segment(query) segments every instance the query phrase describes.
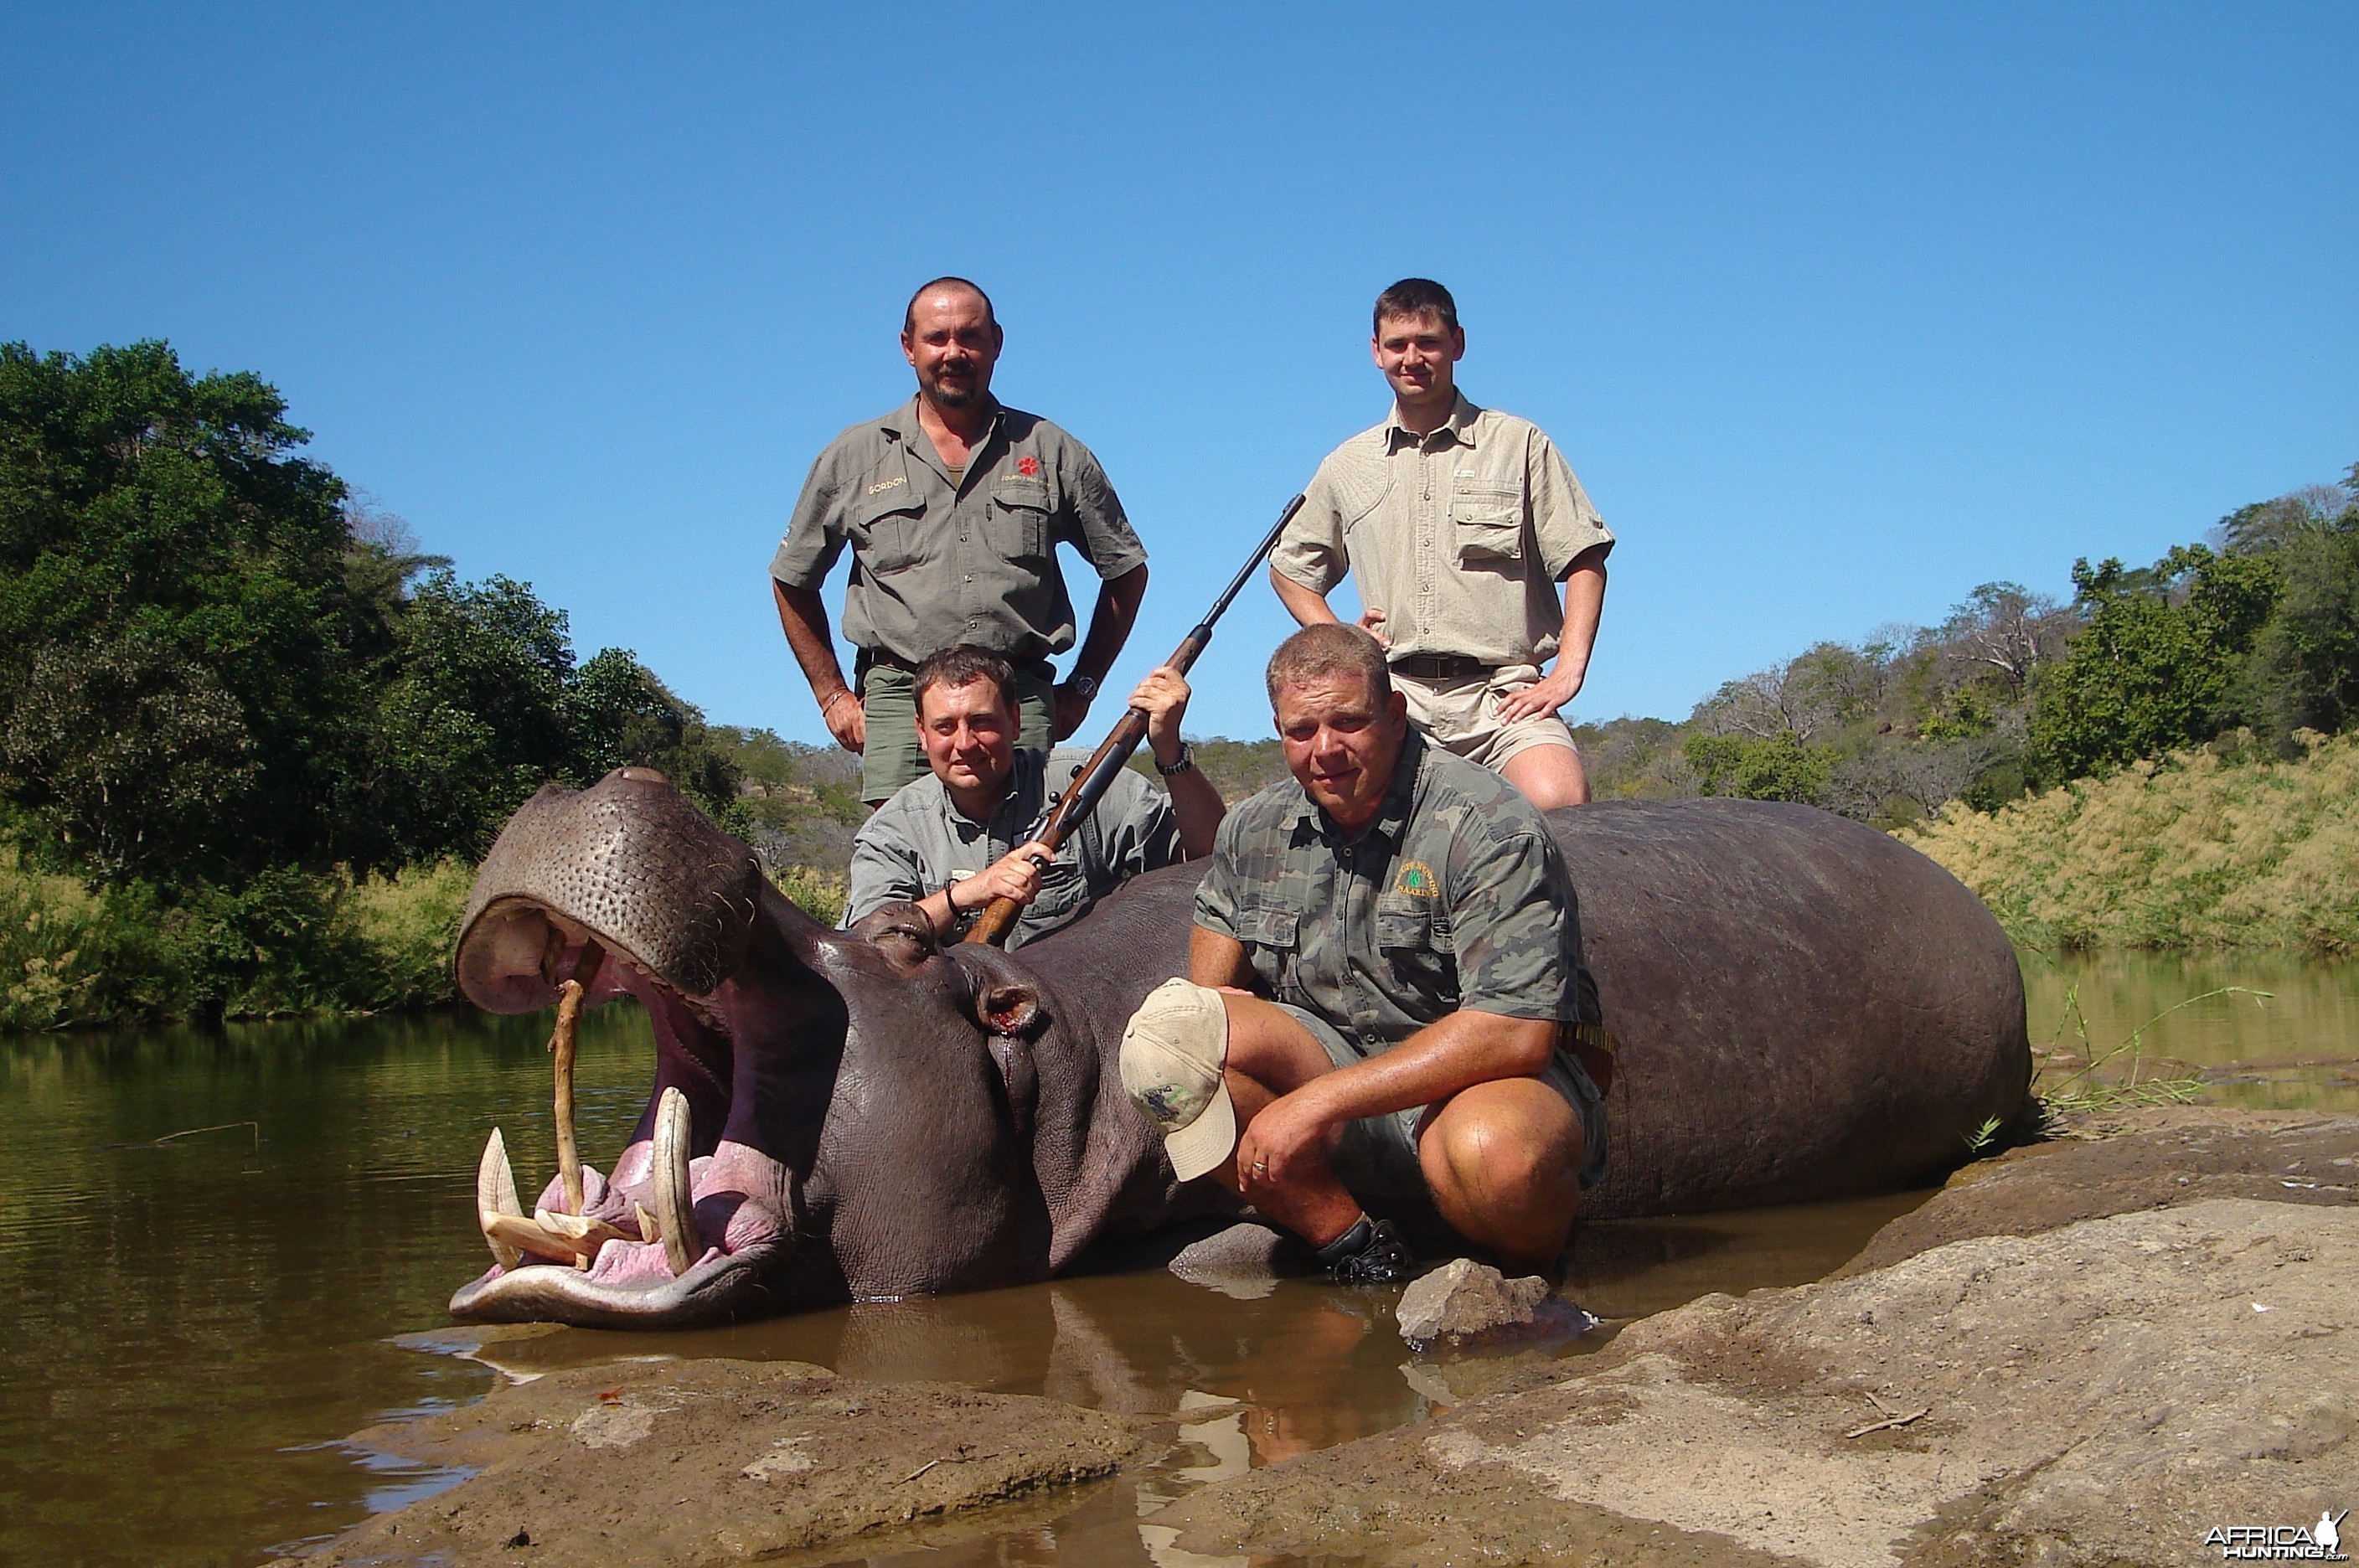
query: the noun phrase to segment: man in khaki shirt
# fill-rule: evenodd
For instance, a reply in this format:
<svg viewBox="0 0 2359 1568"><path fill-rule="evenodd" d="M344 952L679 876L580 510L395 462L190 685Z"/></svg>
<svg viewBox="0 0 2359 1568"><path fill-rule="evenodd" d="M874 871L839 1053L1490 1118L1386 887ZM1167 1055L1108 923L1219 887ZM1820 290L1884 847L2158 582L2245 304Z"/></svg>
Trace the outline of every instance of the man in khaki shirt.
<svg viewBox="0 0 2359 1568"><path fill-rule="evenodd" d="M1453 384L1466 341L1448 289L1430 280L1410 278L1387 289L1375 304L1372 354L1396 395L1392 417L1340 446L1322 462L1270 561L1273 587L1301 625L1337 620L1325 597L1350 573L1363 603L1360 623L1386 645L1393 684L1408 697L1409 717L1437 744L1502 774L1539 809L1586 802L1590 791L1578 753L1559 712L1582 689L1600 620L1612 536L1552 441L1528 420L1472 405Z"/></svg>

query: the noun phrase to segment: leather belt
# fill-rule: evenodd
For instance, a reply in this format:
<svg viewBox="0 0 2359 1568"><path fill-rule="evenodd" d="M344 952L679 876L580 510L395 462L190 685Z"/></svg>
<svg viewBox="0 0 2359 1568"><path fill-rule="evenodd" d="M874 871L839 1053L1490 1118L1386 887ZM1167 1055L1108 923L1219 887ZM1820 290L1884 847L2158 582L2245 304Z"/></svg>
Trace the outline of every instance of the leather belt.
<svg viewBox="0 0 2359 1568"><path fill-rule="evenodd" d="M1390 669L1416 678L1429 680L1458 680L1488 673L1494 667L1470 656L1416 654L1392 661Z"/></svg>

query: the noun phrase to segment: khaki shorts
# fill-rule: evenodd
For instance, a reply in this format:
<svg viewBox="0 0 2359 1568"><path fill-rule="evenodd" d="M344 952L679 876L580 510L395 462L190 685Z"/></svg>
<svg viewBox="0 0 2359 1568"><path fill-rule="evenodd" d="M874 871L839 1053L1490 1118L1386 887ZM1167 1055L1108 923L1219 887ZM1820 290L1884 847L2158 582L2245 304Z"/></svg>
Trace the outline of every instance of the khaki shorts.
<svg viewBox="0 0 2359 1568"><path fill-rule="evenodd" d="M917 733L913 672L890 665L872 664L863 672L858 685L867 733L863 754L862 800L873 807L928 771ZM1054 703L1053 671L1045 665L1017 667L1016 682L1020 723L1017 747L1045 749L1050 746Z"/></svg>
<svg viewBox="0 0 2359 1568"><path fill-rule="evenodd" d="M1500 666L1489 671L1455 679L1431 680L1409 675L1397 666L1389 672L1393 685L1407 697L1408 717L1432 741L1456 755L1496 772L1525 750L1550 745L1578 751L1566 724L1557 713L1548 713L1508 723L1497 717L1497 703L1506 697L1537 682L1540 674L1534 665Z"/></svg>
<svg viewBox="0 0 2359 1568"><path fill-rule="evenodd" d="M1429 1197L1418 1142L1432 1106L1416 1106L1397 1112L1347 1122L1332 1164L1337 1178L1355 1198L1382 1206L1385 1198ZM1567 1102L1582 1123L1585 1161L1577 1178L1584 1191L1601 1180L1608 1164L1609 1127L1603 1094L1576 1057L1560 1047L1539 1078ZM1319 1016L1289 1004L1277 1003L1279 1008L1306 1028L1337 1068L1350 1067L1368 1057Z"/></svg>

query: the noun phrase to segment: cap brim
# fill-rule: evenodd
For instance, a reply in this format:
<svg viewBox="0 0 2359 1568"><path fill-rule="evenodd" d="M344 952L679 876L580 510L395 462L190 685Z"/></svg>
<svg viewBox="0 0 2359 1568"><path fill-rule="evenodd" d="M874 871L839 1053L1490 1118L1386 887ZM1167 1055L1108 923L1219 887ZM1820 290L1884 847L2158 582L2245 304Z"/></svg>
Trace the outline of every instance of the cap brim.
<svg viewBox="0 0 2359 1568"><path fill-rule="evenodd" d="M1226 1085L1223 1082L1197 1117L1186 1126L1165 1136L1166 1149L1177 1177L1182 1181L1193 1180L1219 1167L1229 1156L1236 1144L1237 1133L1233 1105Z"/></svg>

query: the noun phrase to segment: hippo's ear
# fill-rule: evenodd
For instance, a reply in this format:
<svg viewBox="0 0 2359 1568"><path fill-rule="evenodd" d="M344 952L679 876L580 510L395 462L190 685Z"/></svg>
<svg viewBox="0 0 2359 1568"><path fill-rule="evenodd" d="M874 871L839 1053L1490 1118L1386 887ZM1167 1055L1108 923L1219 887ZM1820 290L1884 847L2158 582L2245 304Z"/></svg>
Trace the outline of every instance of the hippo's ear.
<svg viewBox="0 0 2359 1568"><path fill-rule="evenodd" d="M979 1021L995 1035L1027 1037L1037 1029L1043 1016L1033 989L1021 984L998 982L983 986L974 1002Z"/></svg>

